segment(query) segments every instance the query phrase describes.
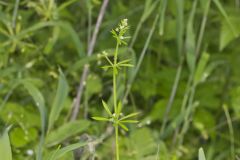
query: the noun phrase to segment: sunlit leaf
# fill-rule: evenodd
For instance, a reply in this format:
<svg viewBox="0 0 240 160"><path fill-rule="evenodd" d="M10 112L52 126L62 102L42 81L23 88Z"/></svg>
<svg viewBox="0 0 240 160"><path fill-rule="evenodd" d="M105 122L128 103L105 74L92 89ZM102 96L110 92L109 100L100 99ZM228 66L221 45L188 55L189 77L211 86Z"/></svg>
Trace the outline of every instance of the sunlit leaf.
<svg viewBox="0 0 240 160"><path fill-rule="evenodd" d="M99 121L109 121L109 119L104 117L92 117L92 119Z"/></svg>
<svg viewBox="0 0 240 160"><path fill-rule="evenodd" d="M0 135L0 156L2 160L12 160L12 154L11 147L10 143L7 129L1 134Z"/></svg>
<svg viewBox="0 0 240 160"><path fill-rule="evenodd" d="M200 148L198 154L198 160L206 160L205 155L203 149L204 148Z"/></svg>
<svg viewBox="0 0 240 160"><path fill-rule="evenodd" d="M110 111L108 106L104 100L102 100L102 103L105 110L108 114L109 116L113 116L112 115L111 111Z"/></svg>

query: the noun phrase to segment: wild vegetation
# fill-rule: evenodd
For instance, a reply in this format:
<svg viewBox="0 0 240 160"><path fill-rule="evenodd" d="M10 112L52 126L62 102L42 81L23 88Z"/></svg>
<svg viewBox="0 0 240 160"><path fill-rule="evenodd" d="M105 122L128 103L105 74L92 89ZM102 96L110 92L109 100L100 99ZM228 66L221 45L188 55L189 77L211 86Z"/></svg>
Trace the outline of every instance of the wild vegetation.
<svg viewBox="0 0 240 160"><path fill-rule="evenodd" d="M240 59L239 50L240 1L214 0L133 0L129 1L123 0L112 1L108 0L40 0L36 1L26 0L0 0L0 160L114 160L206 160L240 160L240 154L240 72L239 67Z"/></svg>

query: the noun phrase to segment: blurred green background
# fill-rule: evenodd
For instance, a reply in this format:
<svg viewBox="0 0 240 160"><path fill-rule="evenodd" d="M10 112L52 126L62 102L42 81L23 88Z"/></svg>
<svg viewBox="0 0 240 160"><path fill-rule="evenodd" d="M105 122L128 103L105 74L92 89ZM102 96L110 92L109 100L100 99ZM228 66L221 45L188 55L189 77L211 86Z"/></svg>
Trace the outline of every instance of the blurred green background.
<svg viewBox="0 0 240 160"><path fill-rule="evenodd" d="M239 44L240 24L240 0L233 0L109 0L109 2L102 0L0 0L0 128L1 134L10 125L9 136L14 160L33 160L40 151L44 158L59 145L64 146L80 141L101 140L98 144L91 143L75 152L75 159L89 159L109 160L114 159L114 137L112 133L112 128L109 124L92 121L91 116L106 114L101 105L101 98L108 102L111 107L112 88L111 73L100 68L107 62L101 54L104 50L113 55L115 41L110 32L118 24L121 19L127 18L130 26L128 45L120 47L120 58L130 58L135 67L121 71L118 80L119 99L124 99L124 114L139 110L138 125L129 125L129 132L121 130L120 143L120 154L122 160L193 160L197 159L199 147L203 147L208 160L229 160L240 159L240 129L239 125L240 113L240 48ZM89 71L84 81L79 110L77 119L71 120L73 110L76 106L76 97L85 65L89 63ZM103 3L107 5L96 38L95 45L91 56L87 56L92 37L97 28L96 23ZM60 159L67 160L74 160L74 153L70 152Z"/></svg>

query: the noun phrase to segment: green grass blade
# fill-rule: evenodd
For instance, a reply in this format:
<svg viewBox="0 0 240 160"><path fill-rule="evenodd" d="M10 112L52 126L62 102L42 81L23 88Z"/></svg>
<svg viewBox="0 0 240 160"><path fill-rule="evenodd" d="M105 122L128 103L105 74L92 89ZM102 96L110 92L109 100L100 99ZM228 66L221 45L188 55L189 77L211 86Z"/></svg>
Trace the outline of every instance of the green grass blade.
<svg viewBox="0 0 240 160"><path fill-rule="evenodd" d="M200 148L198 154L198 160L206 160L205 155L203 149L204 148Z"/></svg>
<svg viewBox="0 0 240 160"><path fill-rule="evenodd" d="M165 19L165 14L167 6L168 0L162 0L161 2L160 13L160 17L159 32L159 33L161 37L164 33L164 29Z"/></svg>
<svg viewBox="0 0 240 160"><path fill-rule="evenodd" d="M186 47L187 53L186 58L188 66L192 74L194 72L196 60L195 49L196 45L195 47L195 41L196 41L195 39L194 26L193 27L194 21L194 16L196 11L197 1L198 0L195 0L193 4L193 6L187 23L186 40Z"/></svg>
<svg viewBox="0 0 240 160"><path fill-rule="evenodd" d="M155 0L152 4L152 0L146 0L145 6L143 14L141 18L142 23L143 22L149 17L156 7L158 2L159 2L159 0Z"/></svg>
<svg viewBox="0 0 240 160"><path fill-rule="evenodd" d="M3 160L12 160L12 154L10 142L7 129L3 132L4 133L0 135L0 158Z"/></svg>
<svg viewBox="0 0 240 160"><path fill-rule="evenodd" d="M176 34L177 32L176 36L177 42L178 54L180 58L182 53L183 47L183 42L184 26L184 0L176 0L177 10L177 18L176 16L177 22L176 21L177 25L176 30L177 28Z"/></svg>
<svg viewBox="0 0 240 160"><path fill-rule="evenodd" d="M68 94L69 88L67 81L64 74L63 74L61 70L58 72L60 72L58 84L56 96L55 96L51 110L49 118L48 129L48 131L53 127L54 123L58 118L64 106L64 103L66 99Z"/></svg>

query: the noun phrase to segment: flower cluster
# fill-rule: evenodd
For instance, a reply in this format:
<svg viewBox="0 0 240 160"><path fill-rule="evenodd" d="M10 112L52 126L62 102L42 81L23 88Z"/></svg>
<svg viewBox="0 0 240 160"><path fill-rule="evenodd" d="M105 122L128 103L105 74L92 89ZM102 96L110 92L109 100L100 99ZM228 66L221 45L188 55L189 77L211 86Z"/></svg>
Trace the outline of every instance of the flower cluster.
<svg viewBox="0 0 240 160"><path fill-rule="evenodd" d="M116 38L119 45L123 44L126 45L127 43L123 40L131 38L129 37L124 36L125 34L129 29L128 23L128 19L124 19L122 20L121 20L117 28L114 29L110 32L112 33L114 38Z"/></svg>

